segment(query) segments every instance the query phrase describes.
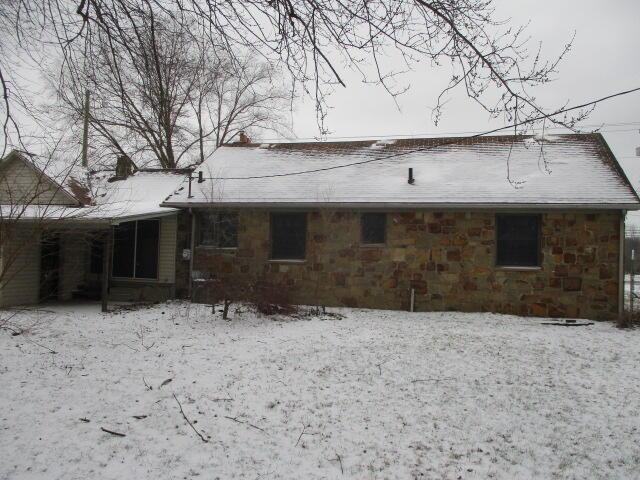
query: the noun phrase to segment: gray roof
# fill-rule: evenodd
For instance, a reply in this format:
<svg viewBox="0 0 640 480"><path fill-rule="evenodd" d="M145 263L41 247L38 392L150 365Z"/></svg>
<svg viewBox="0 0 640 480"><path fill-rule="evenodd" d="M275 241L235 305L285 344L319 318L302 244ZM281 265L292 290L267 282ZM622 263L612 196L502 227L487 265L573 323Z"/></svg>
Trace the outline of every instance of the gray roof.
<svg viewBox="0 0 640 480"><path fill-rule="evenodd" d="M446 208L510 207L515 208L538 206L549 208L640 208L639 199L602 136L598 134L570 134L553 136L502 136L467 138L410 139L375 141L256 144L232 144L221 147L194 172L202 172L205 182L192 181L192 198L186 187L171 195L164 204L168 206L254 206L295 207L327 205L369 208L416 206ZM408 184L408 168L413 168L415 184Z"/></svg>

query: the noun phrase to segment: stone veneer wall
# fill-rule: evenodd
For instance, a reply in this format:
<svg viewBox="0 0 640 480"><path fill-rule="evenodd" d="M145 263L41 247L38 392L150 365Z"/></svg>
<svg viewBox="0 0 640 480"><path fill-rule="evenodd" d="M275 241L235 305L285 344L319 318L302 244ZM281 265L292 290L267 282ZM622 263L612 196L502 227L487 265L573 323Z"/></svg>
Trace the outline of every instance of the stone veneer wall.
<svg viewBox="0 0 640 480"><path fill-rule="evenodd" d="M269 262L269 210L240 210L239 216L238 248L229 252L207 247L195 247L194 270L228 282L249 283L263 281L288 291L292 303L408 310L411 287L415 289L415 311L486 311L524 315L602 319L612 319L617 316L618 302L619 229L620 212L580 213L542 213L542 267L537 270L508 270L495 267L495 212L426 211L408 212L391 212L387 214L387 241L385 247L360 246L360 214L356 212L326 211L308 213L307 249L306 262Z"/></svg>

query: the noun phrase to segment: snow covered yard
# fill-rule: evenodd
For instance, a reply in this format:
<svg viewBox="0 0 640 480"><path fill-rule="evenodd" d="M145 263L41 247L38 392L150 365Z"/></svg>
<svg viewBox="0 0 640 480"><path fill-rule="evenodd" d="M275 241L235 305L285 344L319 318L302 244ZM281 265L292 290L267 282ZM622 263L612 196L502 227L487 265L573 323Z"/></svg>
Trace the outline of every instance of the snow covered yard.
<svg viewBox="0 0 640 480"><path fill-rule="evenodd" d="M209 308L173 303L140 310L104 315L93 305L21 313L12 320L31 329L18 337L0 331L0 477L57 479L190 478L463 478L639 478L640 472L640 331L621 331L606 323L574 328L540 326L541 320L484 314L414 313L336 309L344 318L274 319L243 312L228 322L212 317ZM179 401L186 416L207 442L203 441L182 417ZM122 438L102 431L101 427L127 435Z"/></svg>

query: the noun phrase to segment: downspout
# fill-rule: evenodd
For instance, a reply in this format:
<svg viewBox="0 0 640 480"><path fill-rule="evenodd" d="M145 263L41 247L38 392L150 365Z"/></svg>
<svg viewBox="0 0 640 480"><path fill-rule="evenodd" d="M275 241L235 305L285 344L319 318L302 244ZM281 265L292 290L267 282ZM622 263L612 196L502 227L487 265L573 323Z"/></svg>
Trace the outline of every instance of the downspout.
<svg viewBox="0 0 640 480"><path fill-rule="evenodd" d="M104 313L108 312L109 281L110 277L111 257L112 259L113 228L110 222L103 244L103 266L101 290L101 311Z"/></svg>
<svg viewBox="0 0 640 480"><path fill-rule="evenodd" d="M626 210L622 210L620 218L619 235L619 266L618 279L619 283L618 300L618 317L619 321L623 321L624 311L624 290L625 286L624 257L625 228Z"/></svg>
<svg viewBox="0 0 640 480"><path fill-rule="evenodd" d="M415 290L414 288L410 288L410 307L409 311L412 312L416 311L415 310Z"/></svg>
<svg viewBox="0 0 640 480"><path fill-rule="evenodd" d="M189 207L189 211L191 219L191 227L190 248L189 269L189 273L188 296L191 301L192 300L193 286L193 267L195 251L195 222L193 209Z"/></svg>

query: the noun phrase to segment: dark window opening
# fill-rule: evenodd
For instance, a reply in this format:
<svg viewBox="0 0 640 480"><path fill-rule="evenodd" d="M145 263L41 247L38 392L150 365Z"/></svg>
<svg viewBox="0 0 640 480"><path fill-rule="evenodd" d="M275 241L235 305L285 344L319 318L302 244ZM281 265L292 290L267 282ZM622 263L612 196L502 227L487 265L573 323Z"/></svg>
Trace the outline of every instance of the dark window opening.
<svg viewBox="0 0 640 480"><path fill-rule="evenodd" d="M141 220L132 222L125 222L114 227L113 268L113 277L149 279L156 279L158 275L159 220Z"/></svg>
<svg viewBox="0 0 640 480"><path fill-rule="evenodd" d="M135 241L136 222L126 222L114 227L113 263L112 272L114 277L134 278Z"/></svg>
<svg viewBox="0 0 640 480"><path fill-rule="evenodd" d="M136 260L135 265L135 278L154 279L158 277L158 252L159 230L159 221L155 220L145 220L137 222Z"/></svg>
<svg viewBox="0 0 640 480"><path fill-rule="evenodd" d="M540 265L540 215L519 215L505 214L496 216L497 240L497 245L496 264L499 266L512 266L535 267Z"/></svg>
<svg viewBox="0 0 640 480"><path fill-rule="evenodd" d="M237 242L238 218L238 213L228 213L201 213L198 218L199 244L205 246L211 246L221 248L237 248Z"/></svg>
<svg viewBox="0 0 640 480"><path fill-rule="evenodd" d="M363 213L361 216L361 244L384 244L386 241L386 213Z"/></svg>
<svg viewBox="0 0 640 480"><path fill-rule="evenodd" d="M55 299L58 297L59 289L60 258L60 237L56 234L44 234L41 240L40 277L40 301Z"/></svg>
<svg viewBox="0 0 640 480"><path fill-rule="evenodd" d="M291 259L305 259L306 243L307 217L306 213L271 213L271 258L284 260Z"/></svg>
<svg viewBox="0 0 640 480"><path fill-rule="evenodd" d="M104 244L104 238L95 238L91 240L90 249L90 274L102 274L103 270Z"/></svg>

